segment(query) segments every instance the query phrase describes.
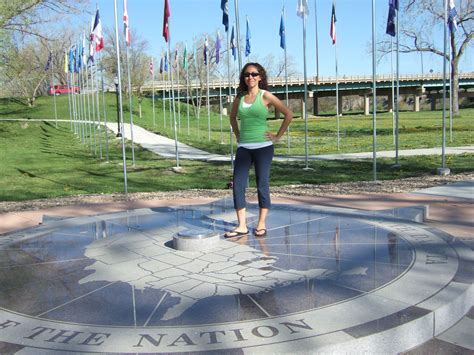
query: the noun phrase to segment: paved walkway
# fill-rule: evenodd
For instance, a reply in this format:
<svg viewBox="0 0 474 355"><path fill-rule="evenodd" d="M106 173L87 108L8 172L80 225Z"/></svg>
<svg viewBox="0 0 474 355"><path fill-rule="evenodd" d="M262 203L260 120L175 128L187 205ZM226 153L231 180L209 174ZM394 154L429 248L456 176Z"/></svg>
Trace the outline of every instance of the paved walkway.
<svg viewBox="0 0 474 355"><path fill-rule="evenodd" d="M134 124L133 129L134 142L151 151L161 156L168 158L176 158L175 141L166 137L160 136ZM179 158L189 160L216 161L229 161L231 157L211 153L192 147L182 143L178 143ZM327 154L323 155L310 155L308 160L340 160L363 159L372 159L372 152L363 152L361 153ZM442 155L441 148L399 150L399 156L430 155ZM453 154L474 153L474 146L465 146L461 147L446 147L446 154ZM293 156L276 156L273 160L280 161L305 161L305 156ZM377 158L391 158L395 157L395 150L389 151L377 151ZM131 135L130 124L124 123L125 138L131 140ZM117 123L108 123L107 127L116 134L117 132Z"/></svg>

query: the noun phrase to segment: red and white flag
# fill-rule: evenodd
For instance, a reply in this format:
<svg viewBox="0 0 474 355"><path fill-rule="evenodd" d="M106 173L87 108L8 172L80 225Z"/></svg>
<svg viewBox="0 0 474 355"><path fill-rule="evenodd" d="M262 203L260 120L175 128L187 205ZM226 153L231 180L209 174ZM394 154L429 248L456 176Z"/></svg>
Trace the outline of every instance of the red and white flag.
<svg viewBox="0 0 474 355"><path fill-rule="evenodd" d="M95 45L95 52L98 52L103 49L104 45L103 40L102 28L100 19L99 10L97 9L93 26L91 36L91 40Z"/></svg>
<svg viewBox="0 0 474 355"><path fill-rule="evenodd" d="M169 26L168 19L170 16L170 12L169 7L168 0L165 0L164 6L164 10L163 29L163 36L166 42L168 42L169 36Z"/></svg>
<svg viewBox="0 0 474 355"><path fill-rule="evenodd" d="M332 43L335 44L336 42L336 20L335 5L333 1L332 10L331 19L330 32L330 36L332 40Z"/></svg>
<svg viewBox="0 0 474 355"><path fill-rule="evenodd" d="M153 61L154 60L150 61L149 66L149 71L151 76L153 77L154 75L154 65Z"/></svg>
<svg viewBox="0 0 474 355"><path fill-rule="evenodd" d="M127 44L127 46L130 46L131 41L130 34L130 30L128 20L129 22L128 13L128 4L127 6L128 1L126 0L124 0L124 16L123 14L124 30L125 40Z"/></svg>

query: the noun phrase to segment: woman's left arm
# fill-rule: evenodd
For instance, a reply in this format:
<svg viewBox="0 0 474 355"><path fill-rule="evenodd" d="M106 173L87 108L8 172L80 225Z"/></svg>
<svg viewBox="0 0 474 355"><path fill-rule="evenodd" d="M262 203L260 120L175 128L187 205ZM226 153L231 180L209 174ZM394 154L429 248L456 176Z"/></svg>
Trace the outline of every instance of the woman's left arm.
<svg viewBox="0 0 474 355"><path fill-rule="evenodd" d="M265 91L263 97L264 101L268 106L273 105L276 110L280 112L284 115L284 119L276 135L271 132L267 132L265 136L275 142L279 140L283 135L287 129L291 122L293 118L293 114L291 110L287 106L283 104L283 102L274 95L268 91Z"/></svg>

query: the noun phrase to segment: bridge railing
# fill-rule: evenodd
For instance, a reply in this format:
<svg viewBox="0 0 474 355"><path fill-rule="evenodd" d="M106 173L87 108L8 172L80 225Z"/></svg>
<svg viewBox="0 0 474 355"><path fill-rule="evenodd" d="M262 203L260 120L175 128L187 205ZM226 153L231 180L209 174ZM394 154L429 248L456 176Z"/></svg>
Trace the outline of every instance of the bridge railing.
<svg viewBox="0 0 474 355"><path fill-rule="evenodd" d="M440 73L430 73L428 74L416 74L402 75L399 77L400 81L429 81L442 80L444 76ZM342 75L344 76L339 76L337 81L340 83L367 83L372 82L372 76L367 75L361 76L352 76ZM154 82L150 81L146 82L143 88L144 90L151 90L154 85L155 90L170 90L170 85L168 81L156 80ZM318 78L314 76L312 77L308 77L307 83L313 85L317 84L322 85L334 85L336 82L336 78L331 76ZM209 81L209 87L214 89L223 88L228 88L228 79L214 79ZM269 86L285 86L285 77L277 77L275 78L269 78L268 81ZM288 85L304 85L304 77L297 76L299 77L288 77ZM390 82L396 79L389 75L384 74L376 77L376 82ZM189 87L193 89L202 87L206 88L206 83L202 83L197 80L189 80ZM474 79L474 72L467 73L459 73L459 79ZM186 84L183 80L178 86L178 82L174 82L174 89L186 90ZM235 88L239 84L238 80L234 80L231 85Z"/></svg>

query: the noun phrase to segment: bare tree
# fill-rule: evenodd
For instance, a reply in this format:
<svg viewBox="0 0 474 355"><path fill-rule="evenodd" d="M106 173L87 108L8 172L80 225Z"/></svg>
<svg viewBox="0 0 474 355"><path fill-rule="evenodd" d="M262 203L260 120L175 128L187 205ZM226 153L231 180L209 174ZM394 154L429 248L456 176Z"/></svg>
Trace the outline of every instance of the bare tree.
<svg viewBox="0 0 474 355"><path fill-rule="evenodd" d="M406 6L400 9L402 15L400 19L400 53L423 52L429 52L449 60L449 55L444 53L442 40L440 44L435 42L436 36L436 30L444 27L444 0L410 0ZM459 115L459 102L458 98L459 82L459 72L458 65L468 46L472 46L471 40L474 38L474 11L473 0L455 0L458 17L457 21L458 25L458 31L450 33L449 41L451 45L451 77L453 85L452 91L453 103L453 114ZM390 40L385 40L381 42L380 52L384 55L390 52Z"/></svg>
<svg viewBox="0 0 474 355"><path fill-rule="evenodd" d="M34 106L35 100L43 87L48 74L44 69L48 56L48 51L46 47L34 42L21 46L14 46L10 48L9 55L9 59L3 63L2 76L2 80L8 96L21 97L26 98L26 103L30 106Z"/></svg>
<svg viewBox="0 0 474 355"><path fill-rule="evenodd" d="M44 93L47 87L49 73L45 72L44 67L51 51L54 72L53 77L60 82L65 82L59 63L63 64L65 39L70 36L71 31L60 29L58 23L62 24L66 16L80 12L88 1L84 0L9 0L0 2L0 83L2 87L2 95L25 97L29 106L34 105L36 96Z"/></svg>
<svg viewBox="0 0 474 355"><path fill-rule="evenodd" d="M284 76L285 72L285 59L283 54L276 60L274 54L269 54L263 58L261 63L266 70L269 77L280 77ZM294 57L288 54L287 59L287 72L289 77L293 76L298 74L298 72L295 67L296 67L296 63Z"/></svg>
<svg viewBox="0 0 474 355"><path fill-rule="evenodd" d="M46 39L49 37L45 35L44 25L54 23L64 20L64 15L79 13L83 10L84 5L90 2L87 0L8 0L0 2L0 28L2 37L7 37L16 34L20 34L24 36L28 36L32 35Z"/></svg>
<svg viewBox="0 0 474 355"><path fill-rule="evenodd" d="M149 77L149 64L151 57L145 53L148 47L148 42L141 36L137 30L131 29L131 35L132 41L129 50L130 80L131 79L132 92L136 93L139 105L139 117L142 117L142 110L141 106L144 96L143 86ZM103 66L106 72L109 76L109 80L113 80L117 73L116 45L115 34L115 29L109 28L104 29L104 35L108 40L104 48ZM126 55L126 48L123 39L118 39L121 41L120 46L121 75L126 81L128 77ZM123 91L128 92L128 85L122 85Z"/></svg>

